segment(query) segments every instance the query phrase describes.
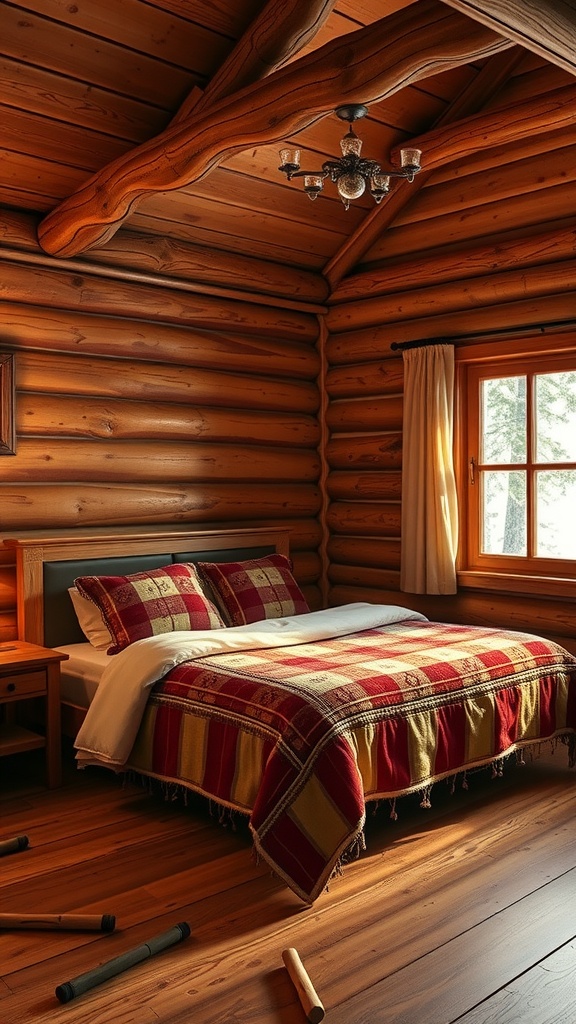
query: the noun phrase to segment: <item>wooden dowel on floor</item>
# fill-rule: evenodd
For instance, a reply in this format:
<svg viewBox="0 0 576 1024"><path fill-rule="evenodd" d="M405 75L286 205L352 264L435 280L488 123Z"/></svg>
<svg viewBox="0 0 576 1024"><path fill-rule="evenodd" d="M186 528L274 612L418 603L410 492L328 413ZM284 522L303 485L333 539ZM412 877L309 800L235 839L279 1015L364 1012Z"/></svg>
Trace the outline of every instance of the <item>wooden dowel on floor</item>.
<svg viewBox="0 0 576 1024"><path fill-rule="evenodd" d="M107 932L111 932L115 929L116 920L114 915L106 914L32 914L0 913L0 929L45 929L68 930L91 930Z"/></svg>
<svg viewBox="0 0 576 1024"><path fill-rule="evenodd" d="M22 835L6 840L0 841L0 856L19 851L27 848L29 844L28 836Z"/></svg>
<svg viewBox="0 0 576 1024"><path fill-rule="evenodd" d="M282 952L282 958L291 979L294 985L307 1019L312 1024L319 1024L323 1019L325 1015L324 1007L318 996L296 949L290 947Z"/></svg>

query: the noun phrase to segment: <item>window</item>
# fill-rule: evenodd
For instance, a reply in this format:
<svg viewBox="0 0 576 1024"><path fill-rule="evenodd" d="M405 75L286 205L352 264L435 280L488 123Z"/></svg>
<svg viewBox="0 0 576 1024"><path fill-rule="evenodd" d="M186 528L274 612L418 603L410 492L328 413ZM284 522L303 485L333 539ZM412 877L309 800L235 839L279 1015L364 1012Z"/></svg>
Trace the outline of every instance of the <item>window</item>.
<svg viewBox="0 0 576 1024"><path fill-rule="evenodd" d="M479 585L478 575L487 574L484 585L499 586L503 589L527 589L528 576L540 583L531 589L544 591L543 578L549 582L576 579L576 350L536 354L533 350L515 358L495 358L464 363L460 378L460 492L461 546L459 582Z"/></svg>

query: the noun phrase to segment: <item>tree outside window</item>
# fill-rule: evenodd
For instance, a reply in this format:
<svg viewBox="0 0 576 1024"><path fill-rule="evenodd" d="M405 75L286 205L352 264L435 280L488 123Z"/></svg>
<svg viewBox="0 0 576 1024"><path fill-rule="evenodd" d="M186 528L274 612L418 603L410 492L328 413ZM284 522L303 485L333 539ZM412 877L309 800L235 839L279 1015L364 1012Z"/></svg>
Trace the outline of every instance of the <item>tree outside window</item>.
<svg viewBox="0 0 576 1024"><path fill-rule="evenodd" d="M464 543L462 561L464 568L492 573L576 577L576 351L469 364L466 368L461 404L465 410L462 434L462 450L466 463L465 499L462 503Z"/></svg>

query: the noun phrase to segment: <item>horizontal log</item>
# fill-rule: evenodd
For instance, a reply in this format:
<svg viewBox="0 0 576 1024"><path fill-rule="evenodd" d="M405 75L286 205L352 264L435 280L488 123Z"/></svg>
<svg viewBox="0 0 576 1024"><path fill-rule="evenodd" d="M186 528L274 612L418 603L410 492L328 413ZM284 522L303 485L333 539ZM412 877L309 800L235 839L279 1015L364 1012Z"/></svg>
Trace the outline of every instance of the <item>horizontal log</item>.
<svg viewBox="0 0 576 1024"><path fill-rule="evenodd" d="M271 338L250 338L223 330L216 332L203 332L187 327L170 326L156 323L146 326L134 320L111 317L101 318L77 312L43 310L39 307L0 301L0 314L3 326L3 344L18 349L36 349L181 364L203 368L233 370L260 375L264 367L269 375L314 381L319 373L320 365L318 353L310 345Z"/></svg>
<svg viewBox="0 0 576 1024"><path fill-rule="evenodd" d="M274 519L274 526L288 529L290 533L289 544L291 553L302 550L315 550L320 547L323 537L322 529L318 518L303 519L285 518L279 517ZM256 519L250 522L252 526L268 526L267 522Z"/></svg>
<svg viewBox="0 0 576 1024"><path fill-rule="evenodd" d="M560 260L572 257L576 246L576 227L571 223L565 227L535 233L490 244L445 247L421 257L413 257L403 260L384 261L362 272L351 275L343 280L331 297L330 302L336 304L413 289L416 285L420 288L471 277L477 278L492 272L514 268L520 265L524 268L550 264Z"/></svg>
<svg viewBox="0 0 576 1024"><path fill-rule="evenodd" d="M260 303L259 295L276 296L289 301L298 300L303 303L322 303L328 298L328 284L320 274L288 266L282 266L241 253L232 254L167 237L162 237L121 229L109 243L90 251L78 266L89 271L91 263L111 267L117 274L120 268L133 272L135 281L142 274L155 274L174 278L203 287L210 285L229 290L232 281L235 289L251 293L252 300ZM14 211L0 210L0 247L12 247L33 253L42 252L37 239L39 216Z"/></svg>
<svg viewBox="0 0 576 1024"><path fill-rule="evenodd" d="M406 317L423 316L439 316L458 310L475 311L478 306L492 305L496 302L513 302L518 299L551 295L564 292L573 292L576 287L576 260L571 259L550 264L505 271L471 279L457 280L427 288L416 288L396 294L355 301L333 307L326 318L326 325L331 334L378 325Z"/></svg>
<svg viewBox="0 0 576 1024"><path fill-rule="evenodd" d="M399 589L400 581L400 574L399 570L390 569L343 566L331 563L328 575L331 586L341 585L355 587L368 587L371 591L382 592ZM380 599L380 604L389 602Z"/></svg>
<svg viewBox="0 0 576 1024"><path fill-rule="evenodd" d="M293 551L291 554L294 574L301 586L317 583L321 575L321 562L317 552L309 551Z"/></svg>
<svg viewBox="0 0 576 1024"><path fill-rule="evenodd" d="M245 485L265 481L305 483L318 481L320 473L320 461L317 452L241 445L223 445L150 440L144 441L85 441L81 444L74 440L58 439L27 438L19 442L16 454L3 478L15 482L34 480L38 483L93 481L97 482L178 483L189 482L198 489L206 482L215 482Z"/></svg>
<svg viewBox="0 0 576 1024"><path fill-rule="evenodd" d="M18 436L63 436L81 438L149 439L179 441L234 442L238 444L277 446L297 448L316 448L320 438L320 428L316 418L308 415L234 409L218 409L201 406L122 399L106 399L19 392L16 405L16 429Z"/></svg>
<svg viewBox="0 0 576 1024"><path fill-rule="evenodd" d="M392 604L407 608L411 607L406 595L400 591L375 589L370 587L335 584L329 587L328 598L328 605L337 607L348 603L365 602L373 604Z"/></svg>
<svg viewBox="0 0 576 1024"><path fill-rule="evenodd" d="M378 569L388 569L396 571L400 569L401 543L399 538L386 538L371 536L357 537L332 535L328 541L327 550L331 563L331 568L345 565L355 568L361 568L372 567Z"/></svg>
<svg viewBox="0 0 576 1024"><path fill-rule="evenodd" d="M121 361L80 356L60 356L29 351L17 354L17 387L23 391L35 391L67 394L138 399L149 397L150 402L189 402L216 407L229 407L232 399L236 408L279 412L314 414L319 406L319 394L315 384L304 382L296 382L195 368L125 360Z"/></svg>
<svg viewBox="0 0 576 1024"><path fill-rule="evenodd" d="M492 602L475 594L460 594L441 597L406 593L401 591L382 591L369 587L337 583L329 591L330 604L337 605L360 601L395 604L421 612L432 621L451 622L516 630L550 638L564 646L570 641L573 648L576 640L576 622L567 615L567 608L560 603L533 599L518 599L511 602L506 595L492 595Z"/></svg>
<svg viewBox="0 0 576 1024"><path fill-rule="evenodd" d="M387 469L396 469L401 467L402 459L402 433L394 432L384 435L380 434L365 436L357 436L352 439L335 437L329 440L326 446L326 458L328 465L334 469L372 469L376 467Z"/></svg>
<svg viewBox="0 0 576 1024"><path fill-rule="evenodd" d="M467 169L468 173L441 181L436 180L420 192L417 201L418 216L413 209L404 209L396 220L397 226L415 222L422 225L427 219L435 219L457 213L463 218L465 211L476 210L486 202L502 204L506 201L524 197L531 213L535 214L541 201L545 201L555 187L563 186L562 191L570 192L576 177L575 162L576 146L572 144L560 148L549 141L550 149L522 160L517 159L504 165L491 168L482 167L476 170L472 163ZM575 135L572 131L571 144Z"/></svg>
<svg viewBox="0 0 576 1024"><path fill-rule="evenodd" d="M469 158L458 161L456 176L454 167L449 164L435 168L431 174L434 189L449 181L457 180L464 183L464 179L484 172L489 179L490 174L495 175L498 168L503 170L513 166L517 166L517 171L521 186L526 177L525 170L529 165L529 160L536 159L542 161L547 173L552 173L555 181L558 168L554 166L553 154L556 150L561 158L562 151L574 143L574 130L571 124L567 127L556 127L547 132L533 136L529 135L515 142L513 146L502 145L496 148L481 149L471 154ZM544 82L541 90L547 91Z"/></svg>
<svg viewBox="0 0 576 1024"><path fill-rule="evenodd" d="M311 611L320 610L323 606L323 602L322 593L319 587L308 584L301 584L301 588L306 601ZM297 582L300 583L300 582L297 578Z"/></svg>
<svg viewBox="0 0 576 1024"><path fill-rule="evenodd" d="M401 537L401 511L399 502L348 502L340 501L331 503L326 514L326 521L329 529L337 534L358 535L362 536L371 535L378 537Z"/></svg>
<svg viewBox="0 0 576 1024"><path fill-rule="evenodd" d="M515 344L504 334L508 329L532 330L535 335L541 332L542 325L565 321L574 322L574 303L573 294L536 297L529 300L480 307L475 310L472 323L469 311L460 311L442 316L399 321L387 324L384 332L382 326L329 336L326 346L327 359L331 365L346 365L352 351L358 361L369 361L386 358L397 353L391 351L391 344L423 339L455 340L460 346L467 337L473 343L483 331L502 332L502 344Z"/></svg>
<svg viewBox="0 0 576 1024"><path fill-rule="evenodd" d="M237 301L174 289L106 279L86 273L80 268L74 272L44 267L31 267L6 259L3 263L2 292L4 299L54 309L80 310L94 314L121 316L155 322L185 324L207 330L230 330L236 333L315 342L318 336L318 323L316 315L265 306L247 301Z"/></svg>
<svg viewBox="0 0 576 1024"><path fill-rule="evenodd" d="M329 405L326 414L326 424L332 432L375 431L398 431L402 429L403 409L403 397L399 395L385 396L376 397L334 400Z"/></svg>
<svg viewBox="0 0 576 1024"><path fill-rule="evenodd" d="M224 524L286 519L287 508L295 519L318 515L321 505L320 493L314 485L253 483L248 489L243 485L206 484L196 487L129 485L61 484L17 485L0 482L0 502L4 532L41 529L168 523L193 523L212 529Z"/></svg>
<svg viewBox="0 0 576 1024"><path fill-rule="evenodd" d="M401 472L392 470L378 470L378 472L341 470L329 472L326 482L327 493L332 500L400 500L402 480Z"/></svg>
<svg viewBox="0 0 576 1024"><path fill-rule="evenodd" d="M386 356L370 362L357 362L347 365L329 367L325 377L326 394L332 399L349 398L377 395L402 394L404 385L404 370L402 356L389 350Z"/></svg>
<svg viewBox="0 0 576 1024"><path fill-rule="evenodd" d="M503 145L512 145L528 136L533 137L539 134L573 126L576 121L576 86L571 85L506 106L499 106L453 123L443 125L411 140L410 145L423 150L426 155L426 170L468 158L474 153ZM390 152L391 163L399 162L399 151L397 147Z"/></svg>
<svg viewBox="0 0 576 1024"><path fill-rule="evenodd" d="M470 238L490 238L496 235L514 231L525 232L527 224L535 231L550 227L555 221L566 220L573 217L572 189L555 186L548 189L543 187L538 190L517 196L511 196L505 201L487 201L464 212L457 210L437 218L432 216L421 221L417 217L411 222L402 224L399 217L391 228L381 235L362 261L368 265L382 259L393 259L397 256L402 258L414 252L419 257L426 251L435 251L440 237L443 245L469 242Z"/></svg>

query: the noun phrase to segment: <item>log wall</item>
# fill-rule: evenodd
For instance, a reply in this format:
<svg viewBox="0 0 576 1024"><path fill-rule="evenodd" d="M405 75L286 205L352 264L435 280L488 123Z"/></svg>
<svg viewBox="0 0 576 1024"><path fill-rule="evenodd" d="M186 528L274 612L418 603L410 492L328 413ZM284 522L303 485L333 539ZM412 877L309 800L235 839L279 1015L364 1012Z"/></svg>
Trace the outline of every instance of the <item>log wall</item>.
<svg viewBox="0 0 576 1024"><path fill-rule="evenodd" d="M16 454L0 458L1 532L134 524L188 523L202 528L278 524L290 527L295 573L313 608L321 605L320 451L319 328L319 296L326 288L317 275L287 270L283 277L271 271L268 297L260 290L267 266L256 259L239 259L237 281L230 274L229 257L203 259L189 247L179 247L176 261L164 246L161 272L151 273L154 244L126 238L98 251L98 258L62 262L42 254L35 242L35 220L23 214L7 213L0 218L2 336L0 347L15 352ZM0 550L0 639L15 636L15 574L8 556Z"/></svg>
<svg viewBox="0 0 576 1024"><path fill-rule="evenodd" d="M499 332L498 351L512 347L511 328L539 336L543 324L572 320L571 332L576 332L574 243L576 239L572 188L566 184L574 175L571 148L562 134L553 132L471 157L437 171L362 258L362 263L337 284L329 301L326 386L328 401L327 475L329 540L327 546L329 586L328 599L333 605L356 600L383 601L418 608L433 619L489 624L538 632L553 637L576 652L576 598L493 593L461 587L455 597L423 597L399 591L403 373L402 355L391 344L421 339L453 339L457 347L467 343L462 338L478 332ZM530 95L529 74L514 86ZM576 333L566 334L567 344L576 349Z"/></svg>

